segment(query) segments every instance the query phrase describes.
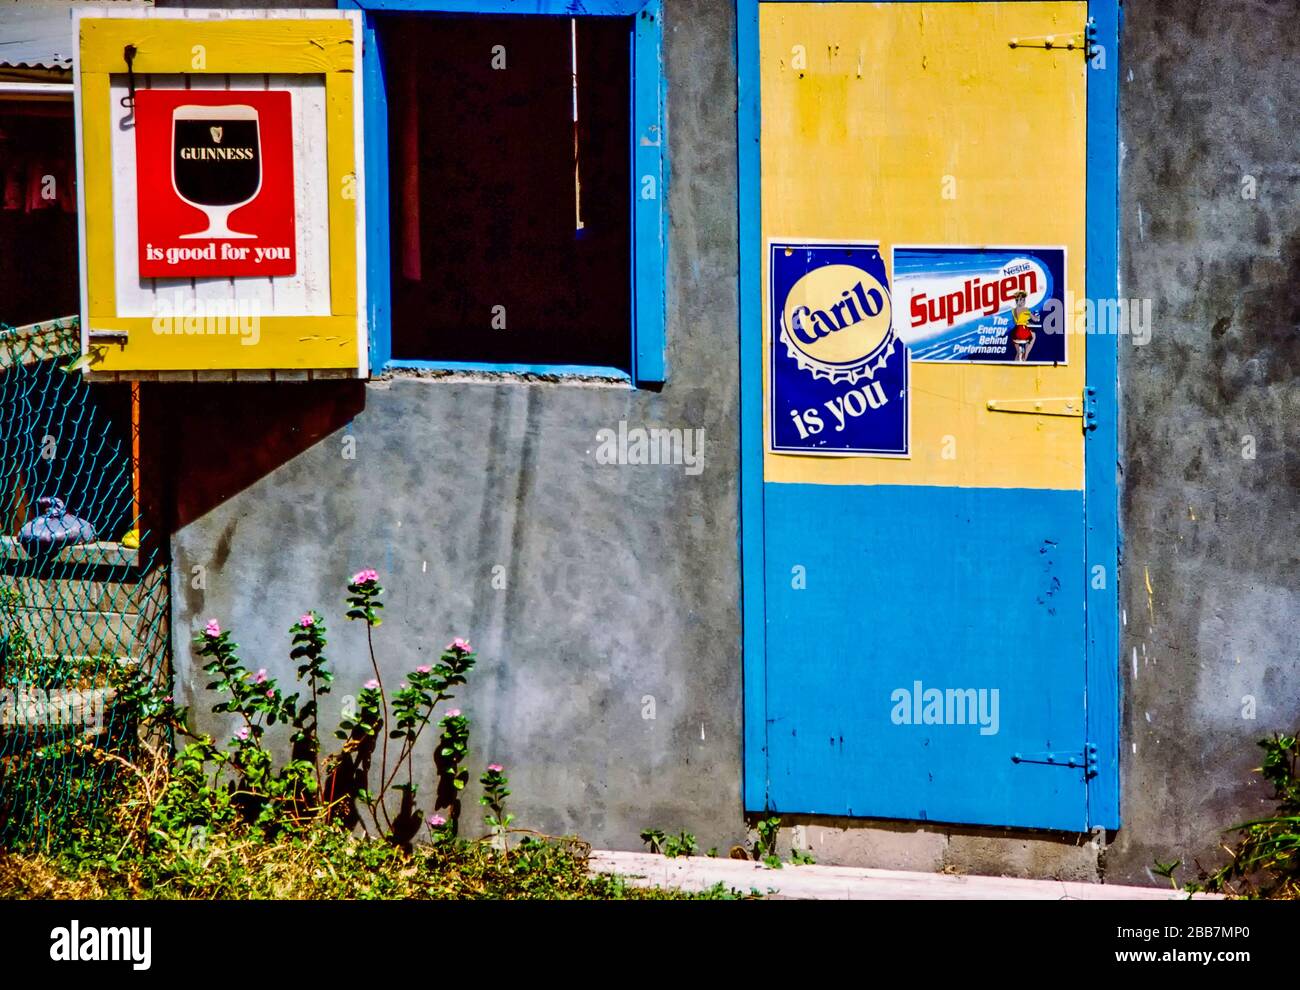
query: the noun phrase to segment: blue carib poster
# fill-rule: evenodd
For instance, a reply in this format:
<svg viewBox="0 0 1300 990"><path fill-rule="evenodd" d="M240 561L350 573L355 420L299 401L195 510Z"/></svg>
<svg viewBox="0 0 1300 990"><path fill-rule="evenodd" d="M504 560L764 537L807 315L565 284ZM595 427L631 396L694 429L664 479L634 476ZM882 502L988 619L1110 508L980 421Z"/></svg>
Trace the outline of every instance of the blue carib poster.
<svg viewBox="0 0 1300 990"><path fill-rule="evenodd" d="M895 337L888 277L878 243L844 242L771 241L769 247L771 319L769 361L770 451L807 455L907 457L909 453L908 349Z"/></svg>
<svg viewBox="0 0 1300 990"><path fill-rule="evenodd" d="M1062 364L1067 362L1067 335L1065 331L1065 248L1055 247L897 247L892 250L896 334L907 344L913 360L921 362L948 362Z"/></svg>

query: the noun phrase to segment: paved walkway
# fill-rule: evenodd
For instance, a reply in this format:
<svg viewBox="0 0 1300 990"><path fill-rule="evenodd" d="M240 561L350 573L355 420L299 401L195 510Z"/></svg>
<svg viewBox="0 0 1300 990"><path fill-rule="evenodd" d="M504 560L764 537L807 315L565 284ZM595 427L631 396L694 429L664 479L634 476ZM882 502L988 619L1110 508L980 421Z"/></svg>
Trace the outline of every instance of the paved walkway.
<svg viewBox="0 0 1300 990"><path fill-rule="evenodd" d="M1166 900L1186 898L1170 889L1063 881L881 870L818 865L794 866L787 864L777 871L751 861L703 857L669 858L657 854L596 850L591 855L590 868L595 872L620 874L642 885L652 885L695 891L720 883L745 892L755 889L770 896L789 899L918 900Z"/></svg>

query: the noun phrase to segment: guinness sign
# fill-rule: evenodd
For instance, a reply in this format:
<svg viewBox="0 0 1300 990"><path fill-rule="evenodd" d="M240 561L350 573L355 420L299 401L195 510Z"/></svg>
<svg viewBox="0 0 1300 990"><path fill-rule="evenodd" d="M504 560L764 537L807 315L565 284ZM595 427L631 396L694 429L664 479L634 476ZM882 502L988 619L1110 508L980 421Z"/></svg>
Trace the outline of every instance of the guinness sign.
<svg viewBox="0 0 1300 990"><path fill-rule="evenodd" d="M296 272L291 95L285 91L244 91L146 90L137 92L137 164L140 274L145 277L291 275Z"/></svg>

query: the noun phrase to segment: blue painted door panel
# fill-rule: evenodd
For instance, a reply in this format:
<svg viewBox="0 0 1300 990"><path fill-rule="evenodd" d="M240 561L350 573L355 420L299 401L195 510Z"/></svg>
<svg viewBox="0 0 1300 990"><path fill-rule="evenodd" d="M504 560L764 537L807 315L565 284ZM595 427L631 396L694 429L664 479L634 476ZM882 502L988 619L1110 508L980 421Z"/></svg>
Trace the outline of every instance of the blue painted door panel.
<svg viewBox="0 0 1300 990"><path fill-rule="evenodd" d="M882 245L1061 245L1067 250L1066 278L1076 299L1115 299L1118 12L1117 0L1012 3L930 0L891 3L740 0L738 7L741 233L742 527L745 665L745 804L751 810L1079 831L1119 827L1116 338L1097 332L1072 338L1067 362L1035 369L973 365L960 371L912 359L910 456L903 458L800 457L767 449L771 344L786 300L773 300L766 253L771 242L857 239ZM1076 31L1088 40L1088 57L1006 45L1006 36L1036 38ZM1023 124L1029 135L1053 132L1054 145L1029 139L1021 156L1004 140ZM936 192L944 168L958 184L950 198ZM1003 104L1012 93L1014 127L1002 133Z"/></svg>
<svg viewBox="0 0 1300 990"><path fill-rule="evenodd" d="M1068 767L1069 754L1082 756L1085 745L1082 491L783 484L765 485L767 624L767 692L768 807L780 811L1083 830L1086 826L1084 767ZM1046 763L1049 752L1066 765Z"/></svg>

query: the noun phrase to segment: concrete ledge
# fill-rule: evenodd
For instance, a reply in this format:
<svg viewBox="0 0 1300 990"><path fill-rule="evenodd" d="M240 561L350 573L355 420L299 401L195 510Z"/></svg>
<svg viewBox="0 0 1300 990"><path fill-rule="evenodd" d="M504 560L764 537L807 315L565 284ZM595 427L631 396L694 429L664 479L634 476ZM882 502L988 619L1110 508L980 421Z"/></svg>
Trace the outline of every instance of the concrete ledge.
<svg viewBox="0 0 1300 990"><path fill-rule="evenodd" d="M593 872L622 875L638 885L651 885L691 891L703 890L720 883L747 893L751 888L772 897L788 899L885 900L1184 900L1189 896L1169 889L1060 881L822 866L786 866L776 871L753 861L698 857L671 859L657 854L598 850L591 853L590 868ZM1222 899L1211 895L1197 895L1197 899Z"/></svg>
<svg viewBox="0 0 1300 990"><path fill-rule="evenodd" d="M100 541L86 544L74 544L63 547L51 554L51 559L61 562L102 566L116 566L139 567L139 549L131 549L117 542ZM24 551L16 537L0 536L0 561L30 561L37 560Z"/></svg>

